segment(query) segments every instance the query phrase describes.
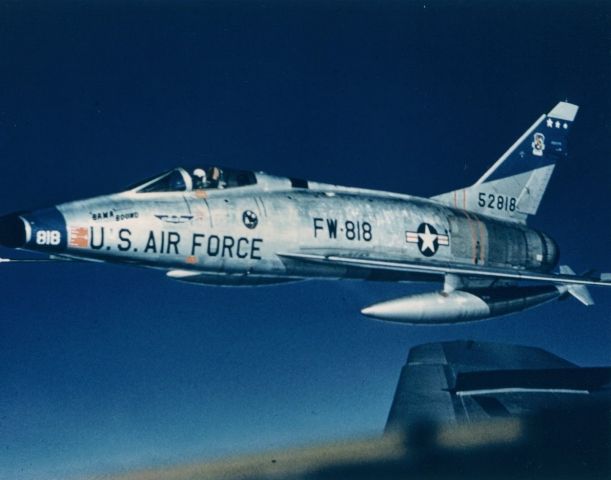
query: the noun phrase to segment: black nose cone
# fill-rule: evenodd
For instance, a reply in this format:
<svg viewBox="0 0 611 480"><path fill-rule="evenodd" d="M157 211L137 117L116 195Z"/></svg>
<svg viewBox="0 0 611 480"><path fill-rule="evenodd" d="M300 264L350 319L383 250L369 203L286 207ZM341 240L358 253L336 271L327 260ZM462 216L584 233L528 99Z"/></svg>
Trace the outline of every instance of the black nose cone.
<svg viewBox="0 0 611 480"><path fill-rule="evenodd" d="M0 217L0 245L5 247L16 248L23 247L26 243L27 240L26 235L26 227L25 222L18 213L14 213Z"/></svg>

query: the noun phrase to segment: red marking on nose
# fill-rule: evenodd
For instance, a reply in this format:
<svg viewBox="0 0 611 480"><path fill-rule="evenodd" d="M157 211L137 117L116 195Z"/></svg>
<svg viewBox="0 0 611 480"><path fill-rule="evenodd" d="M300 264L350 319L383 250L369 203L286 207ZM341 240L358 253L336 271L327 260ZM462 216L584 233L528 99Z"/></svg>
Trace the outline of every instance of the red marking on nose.
<svg viewBox="0 0 611 480"><path fill-rule="evenodd" d="M69 245L74 247L85 248L89 245L89 238L88 229L85 227L70 227Z"/></svg>

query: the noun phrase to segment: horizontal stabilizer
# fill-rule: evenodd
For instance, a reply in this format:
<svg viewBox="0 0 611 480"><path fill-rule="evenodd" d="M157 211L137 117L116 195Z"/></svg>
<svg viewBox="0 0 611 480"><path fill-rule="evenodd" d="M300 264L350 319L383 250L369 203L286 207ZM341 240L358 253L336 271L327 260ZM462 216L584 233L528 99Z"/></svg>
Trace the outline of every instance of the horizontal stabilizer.
<svg viewBox="0 0 611 480"><path fill-rule="evenodd" d="M585 285L573 285L569 284L566 287L569 294L570 294L584 305L589 306L594 305L594 301ZM560 273L568 275L575 275L575 273L568 265L562 265L559 267Z"/></svg>

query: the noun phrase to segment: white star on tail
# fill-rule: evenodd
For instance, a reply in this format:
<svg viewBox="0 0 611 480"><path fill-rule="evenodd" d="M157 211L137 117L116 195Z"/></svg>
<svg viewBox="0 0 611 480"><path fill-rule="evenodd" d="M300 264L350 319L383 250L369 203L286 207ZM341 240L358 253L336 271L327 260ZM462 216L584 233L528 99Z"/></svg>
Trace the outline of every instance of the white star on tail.
<svg viewBox="0 0 611 480"><path fill-rule="evenodd" d="M424 231L426 232L418 234L422 241L421 250L424 253L427 249L434 253L435 251L434 241L437 239L437 235L430 232L428 225L425 225Z"/></svg>

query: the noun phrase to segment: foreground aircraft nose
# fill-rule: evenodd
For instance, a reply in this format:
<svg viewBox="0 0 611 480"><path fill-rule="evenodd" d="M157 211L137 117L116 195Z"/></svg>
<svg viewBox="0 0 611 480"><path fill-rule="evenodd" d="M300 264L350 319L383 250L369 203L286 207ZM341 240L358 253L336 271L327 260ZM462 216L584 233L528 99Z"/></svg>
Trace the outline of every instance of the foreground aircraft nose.
<svg viewBox="0 0 611 480"><path fill-rule="evenodd" d="M57 208L53 207L29 212L16 212L0 217L0 245L11 248L22 248L41 251L58 252L66 249L66 223L64 218Z"/></svg>
<svg viewBox="0 0 611 480"><path fill-rule="evenodd" d="M25 246L27 239L27 231L28 225L26 225L26 221L17 213L13 213L0 217L0 245L5 247L14 248L19 248Z"/></svg>

